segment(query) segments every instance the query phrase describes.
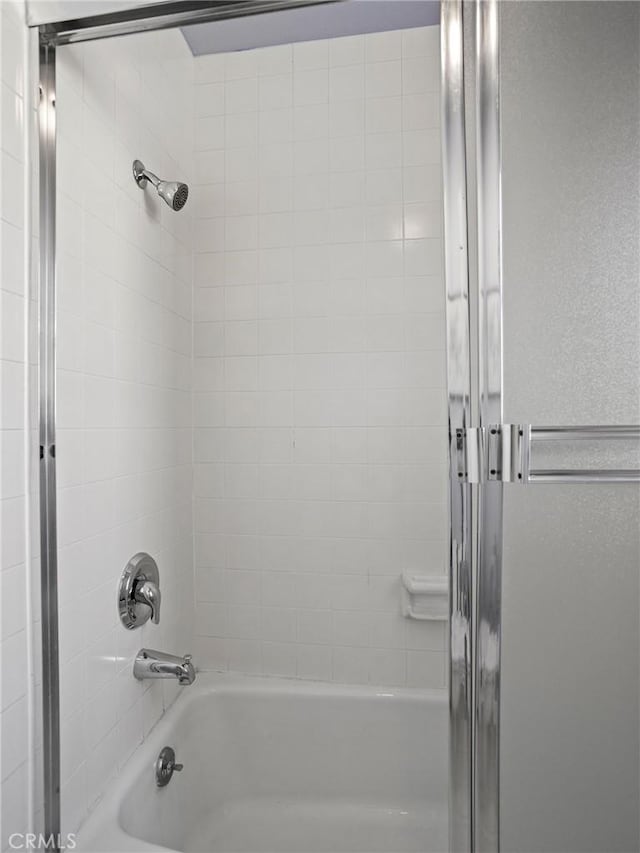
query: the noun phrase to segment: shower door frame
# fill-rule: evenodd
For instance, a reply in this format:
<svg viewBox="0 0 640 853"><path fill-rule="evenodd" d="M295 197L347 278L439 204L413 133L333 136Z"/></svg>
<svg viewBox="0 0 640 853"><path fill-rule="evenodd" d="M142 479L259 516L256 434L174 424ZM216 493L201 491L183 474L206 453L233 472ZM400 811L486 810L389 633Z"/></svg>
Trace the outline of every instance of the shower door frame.
<svg viewBox="0 0 640 853"><path fill-rule="evenodd" d="M443 143L448 412L449 430L450 628L449 661L449 849L464 853L477 849L477 824L498 827L498 763L497 716L492 721L477 712L483 701L496 712L499 708L499 656L497 674L487 668L492 655L478 635L473 610L473 563L475 559L472 514L479 493L480 540L489 535L492 541L501 543L501 483L492 484L500 498L488 505L466 469L471 460L471 370L467 212L468 205L464 83L463 4L476 11L479 30L495 37L484 43L494 49L487 55L487 84L497 86L497 33L491 30L495 22L497 0L441 0L442 139ZM40 259L39 264L39 380L38 384L43 701L44 833L57 842L48 849L60 850L60 736L57 579L56 406L56 52L58 46L283 10L343 1L333 0L181 0L36 26L39 39L39 101L38 110ZM490 408L480 408L482 424L502 421L494 402L501 397L501 309L501 288L494 289L482 344L492 359L488 372L480 370L480 399L492 400ZM499 134L486 135L482 138L478 129L477 148L487 154L486 190L499 206ZM489 598L500 588L500 549L484 577L488 595L480 594L478 607L491 609L499 649L500 605ZM486 234L499 235L499 219L484 216ZM489 288L480 291L480 322ZM499 251L492 270L500 273ZM481 744L490 744L490 749L477 753ZM495 378L483 386L482 375ZM478 783L485 791L478 800ZM475 680L482 686L474 691Z"/></svg>
<svg viewBox="0 0 640 853"><path fill-rule="evenodd" d="M449 740L450 744L449 827L450 849L459 853L474 850L474 775L473 670L472 564L473 558L472 519L473 486L466 478L461 480L456 462L471 424L469 285L467 233L467 192L463 57L462 0L444 0L441 4L442 135L443 143L447 345L450 482L450 566ZM44 834L60 843L60 745L57 577L56 408L56 52L58 46L282 10L342 1L336 0L182 0L37 26L39 41L39 103L38 107L40 260L39 265L39 399L41 587L43 703Z"/></svg>
<svg viewBox="0 0 640 853"><path fill-rule="evenodd" d="M502 541L503 479L483 476L484 435L503 420L501 186L498 0L441 0L441 85L445 292L446 300L449 469L449 762L450 774L449 845L452 853L499 850L499 745ZM475 171L471 179L466 121L468 108L465 98L465 18L468 14L474 29L475 114L470 122L475 150ZM472 312L471 279L476 289L477 348L471 351ZM474 209L478 258L470 254L469 231Z"/></svg>
<svg viewBox="0 0 640 853"><path fill-rule="evenodd" d="M443 90L442 94L446 288L450 450L450 513L452 544L457 530L461 532L474 559L467 578L476 597L462 625L460 560L451 548L450 653L451 792L452 802L470 773L471 810L470 833L460 821L460 812L450 814L450 850L496 853L500 850L500 730L503 516L504 483L515 489L535 483L609 483L640 482L640 468L531 468L531 449L550 441L615 443L631 439L640 443L640 425L559 425L504 424L503 419L503 276L502 253L502 166L500 100L500 0L442 0L442 34ZM477 350L471 353L461 324L464 278L460 257L468 248L461 206L453 196L450 177L453 168L456 192L471 190L476 196L467 202L466 212L476 211L477 259L467 251L467 298L477 296ZM471 643L471 712L469 722L454 701L463 683L454 665L463 639ZM459 152L451 127L465 133L464 60L472 61L475 78L475 112L472 133L466 138L464 153ZM467 359L478 373L471 377L470 393L474 426L464 429L462 421L467 412L461 364ZM470 745L470 767L459 759L455 720L459 730L464 718ZM467 488L474 515L468 527L461 521L459 496ZM473 19L473 55L468 47L465 55L463 12ZM475 174L466 187L467 146L475 145ZM474 278L474 292L470 295L469 280Z"/></svg>
<svg viewBox="0 0 640 853"><path fill-rule="evenodd" d="M466 853L473 850L473 646L473 487L466 479L459 477L456 462L464 437L472 422L469 276L467 159L465 105L463 0L444 0L441 4L440 58L441 62L441 120L443 195L444 270L445 276L449 471L449 789L449 849L455 853Z"/></svg>

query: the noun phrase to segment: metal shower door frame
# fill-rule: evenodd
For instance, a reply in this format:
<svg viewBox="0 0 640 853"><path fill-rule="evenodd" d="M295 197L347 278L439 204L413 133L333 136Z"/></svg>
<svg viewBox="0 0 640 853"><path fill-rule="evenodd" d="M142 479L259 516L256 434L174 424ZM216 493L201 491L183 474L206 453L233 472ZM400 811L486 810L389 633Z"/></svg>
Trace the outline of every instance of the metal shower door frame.
<svg viewBox="0 0 640 853"><path fill-rule="evenodd" d="M474 476L483 448L475 449L468 437L489 435L492 425L502 423L502 285L498 9L497 0L443 0L441 5L442 137L449 447L450 589L449 754L450 773L449 846L452 852L499 851L499 734L502 535L503 484L499 478L492 482ZM475 175L467 181L469 144L466 133L464 18L467 14L474 18L475 54L472 61L476 95L474 120ZM470 279L477 280L477 351L471 347L471 306ZM473 208L477 233L477 257L473 271L469 250L468 219ZM475 410L479 426L472 426Z"/></svg>
<svg viewBox="0 0 640 853"><path fill-rule="evenodd" d="M463 1L459 0L441 0L441 103L444 247L448 409L449 481L449 850L464 853L473 849L473 794L473 631L472 560L473 526L472 522L473 488L467 477L459 477L457 462L460 446L471 424L471 362L467 204L468 200L465 117Z"/></svg>
<svg viewBox="0 0 640 853"><path fill-rule="evenodd" d="M480 435L492 434L493 425L503 422L502 249L502 222L499 37L498 0L475 0L476 78L476 195L478 318L478 418ZM497 853L500 847L500 721L503 519L503 481L489 479L478 485L477 557L475 577L475 640L473 781L474 851Z"/></svg>
<svg viewBox="0 0 640 853"><path fill-rule="evenodd" d="M39 225L40 231L38 301L39 316L38 375L39 464L41 611L44 805L44 826L46 836L50 833L58 840L60 831L60 715L58 625L57 516L56 471L56 147L56 72L55 49L40 41L39 48L39 73L38 135L39 157Z"/></svg>
<svg viewBox="0 0 640 853"><path fill-rule="evenodd" d="M450 634L451 648L450 699L451 805L450 849L456 853L467 850L496 853L500 850L500 729L503 521L504 483L515 489L537 483L617 483L640 482L640 468L583 469L531 467L531 450L553 441L575 443L596 441L606 448L625 440L640 443L640 425L556 425L504 424L503 419L503 277L502 254L502 171L500 101L500 0L442 0L443 123L443 154L449 410L450 462L450 511L452 544L458 531L475 559L472 567L465 566L452 546L450 566ZM466 211L475 210L477 235L477 258L474 269L469 256L466 226L456 194L467 189L464 183L467 149L460 150L457 143L464 134L464 47L460 35L463 11L475 17L473 69L475 76L474 142L475 148L475 195ZM469 350L469 324L465 330L460 307L469 297L471 271L477 275L477 352ZM460 822L458 809L470 771L470 832ZM467 507L473 507L476 526L462 522L461 496L469 495ZM472 701L470 720L459 702L462 685L466 685ZM469 583L475 603L461 608L460 590L463 583ZM460 673L470 660L460 654L460 642L471 643L471 672ZM469 394L476 424L469 426L469 399L461 396L461 389ZM470 758L463 754L459 731L471 746ZM465 283L461 257L465 251L468 265ZM465 377L463 369L468 362L471 371ZM477 367L477 385L471 372Z"/></svg>
<svg viewBox="0 0 640 853"><path fill-rule="evenodd" d="M496 719L477 714L484 695L491 697L488 709L499 709L499 679L490 682L487 664L495 650L474 628L472 581L473 544L472 513L474 494L469 476L456 465L461 453L464 458L471 424L471 372L467 222L467 193L463 51L462 0L443 0L441 7L444 200L450 478L450 849L463 853L477 848L477 827L497 827L497 739L487 737ZM281 9L315 5L337 0L249 0L163 3L123 12L39 26L40 53L39 155L40 175L39 390L43 689L43 739L45 835L60 839L60 748L59 691L55 459L56 439L56 153L55 88L56 48L61 45L139 33ZM486 286L484 306L486 352L501 353L501 338L494 309L501 311L501 293ZM491 532L493 542L501 543L501 514L496 514L497 501L490 505L480 502L483 536ZM498 550L489 569L493 574L486 596L480 591L480 612L493 603L499 569ZM495 20L496 0L476 2L479 29ZM486 385L484 423L496 415L496 385ZM481 651L475 663L482 690L474 699L474 644ZM502 377L493 361L484 376ZM499 651L499 606L495 610ZM485 149L488 165L496 151ZM478 752L478 745L491 743L491 749ZM493 224L485 217L484 226L490 234ZM501 494L502 484L495 484L494 495ZM478 800L478 783L484 793ZM491 143L500 144L494 133Z"/></svg>

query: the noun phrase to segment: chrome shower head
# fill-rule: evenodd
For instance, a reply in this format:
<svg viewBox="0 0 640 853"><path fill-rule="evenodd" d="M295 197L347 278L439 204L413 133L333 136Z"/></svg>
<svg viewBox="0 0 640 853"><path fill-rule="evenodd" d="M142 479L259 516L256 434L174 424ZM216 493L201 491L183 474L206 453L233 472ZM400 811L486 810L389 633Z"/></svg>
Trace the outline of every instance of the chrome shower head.
<svg viewBox="0 0 640 853"><path fill-rule="evenodd" d="M188 199L189 189L187 184L180 182L160 180L156 175L145 168L143 163L139 160L135 160L133 164L133 172L134 178L139 187L143 189L149 180L152 183L159 195L173 210L178 211L184 207Z"/></svg>
<svg viewBox="0 0 640 853"><path fill-rule="evenodd" d="M173 210L178 211L184 207L187 201L189 190L187 184L179 182L160 181L156 187L158 193Z"/></svg>

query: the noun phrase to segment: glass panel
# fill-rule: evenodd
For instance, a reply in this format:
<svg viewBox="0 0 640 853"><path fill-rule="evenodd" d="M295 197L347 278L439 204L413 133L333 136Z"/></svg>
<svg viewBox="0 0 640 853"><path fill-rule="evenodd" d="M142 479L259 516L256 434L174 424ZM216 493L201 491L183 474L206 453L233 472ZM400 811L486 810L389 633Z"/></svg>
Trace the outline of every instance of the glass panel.
<svg viewBox="0 0 640 853"><path fill-rule="evenodd" d="M501 70L504 254L504 421L540 424L622 424L639 422L640 326L638 275L639 192L639 5L623 3L524 3L501 5ZM505 488L502 640L501 797L502 850L512 851L638 850L639 680L638 586L640 493L637 485L535 485ZM606 458L609 451L593 450L593 460Z"/></svg>

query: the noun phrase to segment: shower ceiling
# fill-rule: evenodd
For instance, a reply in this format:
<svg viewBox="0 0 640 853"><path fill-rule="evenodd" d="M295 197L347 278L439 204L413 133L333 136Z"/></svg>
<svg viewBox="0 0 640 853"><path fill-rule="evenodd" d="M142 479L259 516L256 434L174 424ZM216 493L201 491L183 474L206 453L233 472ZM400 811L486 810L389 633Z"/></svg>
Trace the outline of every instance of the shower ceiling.
<svg viewBox="0 0 640 853"><path fill-rule="evenodd" d="M273 45L439 24L440 3L435 0L420 3L413 0L345 0L347 1L296 9L283 10L250 17L222 20L183 28L182 32L194 55L200 55L248 49Z"/></svg>

